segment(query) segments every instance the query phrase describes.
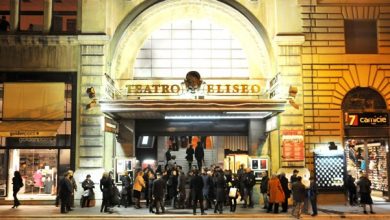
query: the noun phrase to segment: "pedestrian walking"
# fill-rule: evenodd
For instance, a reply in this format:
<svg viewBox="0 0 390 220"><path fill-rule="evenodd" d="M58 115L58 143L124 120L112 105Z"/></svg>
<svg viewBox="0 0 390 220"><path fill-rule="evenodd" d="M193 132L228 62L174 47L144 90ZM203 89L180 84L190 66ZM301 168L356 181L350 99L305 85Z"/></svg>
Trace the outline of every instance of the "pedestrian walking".
<svg viewBox="0 0 390 220"><path fill-rule="evenodd" d="M198 170L201 171L202 169L202 163L204 160L204 149L202 145L201 146L201 142L198 142L198 144L195 150L195 157L197 161Z"/></svg>
<svg viewBox="0 0 390 220"><path fill-rule="evenodd" d="M260 187L260 191L263 197L263 202L264 204L263 209L267 209L268 210L269 201L268 192L268 183L269 179L268 175L268 171L264 171L262 174L262 177Z"/></svg>
<svg viewBox="0 0 390 220"><path fill-rule="evenodd" d="M190 186L191 194L193 201L193 214L196 215L196 210L198 202L199 202L201 213L203 215L205 215L203 204L203 197L202 193L203 185L203 181L202 177L199 176L199 172L198 170L194 170L193 172L193 176L191 179Z"/></svg>
<svg viewBox="0 0 390 220"><path fill-rule="evenodd" d="M312 213L311 216L315 217L318 213L317 208L317 203L318 187L316 182L316 178L312 176L309 180L310 180L309 194L309 198L311 205L312 209Z"/></svg>
<svg viewBox="0 0 390 220"><path fill-rule="evenodd" d="M186 150L186 155L185 159L187 160L188 166L188 170L191 170L192 168L193 157L195 153L195 152L192 145L189 145L187 149Z"/></svg>
<svg viewBox="0 0 390 220"><path fill-rule="evenodd" d="M73 174L74 176L74 171L72 170L68 170L69 176L70 182L71 180L72 188L72 194L70 200L70 204L73 209L75 207L74 202L74 196L76 191L77 193L77 184L75 180Z"/></svg>
<svg viewBox="0 0 390 220"><path fill-rule="evenodd" d="M183 209L185 208L186 192L186 188L187 178L183 171L181 171L179 172L178 185L178 207L179 209Z"/></svg>
<svg viewBox="0 0 390 220"><path fill-rule="evenodd" d="M14 204L12 208L17 208L20 204L20 202L17 197L17 193L19 192L20 188L24 187L23 180L19 171L15 171L14 173L14 177L12 179L13 188L13 192Z"/></svg>
<svg viewBox="0 0 390 220"><path fill-rule="evenodd" d="M269 204L267 212L269 213L272 211L273 205L274 207L273 213L279 213L279 204L283 202L285 198L284 192L279 179L276 174L273 174L271 178L268 183L268 184Z"/></svg>
<svg viewBox="0 0 390 220"><path fill-rule="evenodd" d="M140 208L141 208L140 202L141 198L141 193L143 188L145 188L145 183L143 177L143 171L141 170L139 171L138 172L136 178L134 182L133 190L133 194L135 201L135 208L139 209Z"/></svg>
<svg viewBox="0 0 390 220"><path fill-rule="evenodd" d="M292 215L298 219L300 219L304 203L306 190L305 187L302 182L302 178L301 176L297 176L296 180L292 185L293 204Z"/></svg>
<svg viewBox="0 0 390 220"><path fill-rule="evenodd" d="M285 175L287 175L283 172L282 172L279 177L281 184L285 197L283 202L282 203L282 212L287 212L288 210L288 200L290 197L291 192L288 185L288 180Z"/></svg>
<svg viewBox="0 0 390 220"><path fill-rule="evenodd" d="M360 203L362 204L363 208L363 212L364 214L368 214L366 210L366 205L369 205L371 214L376 214L374 213L372 205L373 205L373 201L371 197L371 181L368 179L366 174L364 173L363 172L357 183L359 189L360 197Z"/></svg>
<svg viewBox="0 0 390 220"><path fill-rule="evenodd" d="M256 183L255 177L253 172L250 167L246 168L246 171L244 175L244 185L247 195L244 201L244 205L248 204L249 209L254 207L253 196L253 188ZM247 201L248 200L250 201Z"/></svg>
<svg viewBox="0 0 390 220"><path fill-rule="evenodd" d="M86 178L82 183L82 187L84 190L84 194L83 192L82 198L80 202L81 204L81 208L85 207L89 207L90 205L90 201L94 199L94 193L93 189L96 187L94 187L94 183L91 179L91 175L89 173L86 177Z"/></svg>
<svg viewBox="0 0 390 220"><path fill-rule="evenodd" d="M153 172L148 172L148 195L147 195L149 203L148 206L149 204L149 213L155 213L153 209L155 206L155 204L153 198L153 193L152 191L155 178L155 176Z"/></svg>

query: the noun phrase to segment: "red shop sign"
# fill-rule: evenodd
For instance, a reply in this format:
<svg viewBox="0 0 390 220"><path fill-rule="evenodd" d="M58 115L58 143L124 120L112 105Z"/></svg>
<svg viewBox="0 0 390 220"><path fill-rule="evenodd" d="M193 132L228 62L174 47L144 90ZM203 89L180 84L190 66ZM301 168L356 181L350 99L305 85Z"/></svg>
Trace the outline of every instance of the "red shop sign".
<svg viewBox="0 0 390 220"><path fill-rule="evenodd" d="M304 159L304 131L302 130L286 130L282 131L282 157L283 161L303 161Z"/></svg>

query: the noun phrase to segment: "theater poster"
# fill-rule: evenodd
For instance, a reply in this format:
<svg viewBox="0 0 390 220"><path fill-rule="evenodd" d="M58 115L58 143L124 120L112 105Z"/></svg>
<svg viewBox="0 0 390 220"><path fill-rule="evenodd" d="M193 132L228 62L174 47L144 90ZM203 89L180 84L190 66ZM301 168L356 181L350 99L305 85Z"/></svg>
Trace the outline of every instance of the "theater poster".
<svg viewBox="0 0 390 220"><path fill-rule="evenodd" d="M304 159L304 131L302 130L283 130L282 133L282 155L283 161L303 161Z"/></svg>

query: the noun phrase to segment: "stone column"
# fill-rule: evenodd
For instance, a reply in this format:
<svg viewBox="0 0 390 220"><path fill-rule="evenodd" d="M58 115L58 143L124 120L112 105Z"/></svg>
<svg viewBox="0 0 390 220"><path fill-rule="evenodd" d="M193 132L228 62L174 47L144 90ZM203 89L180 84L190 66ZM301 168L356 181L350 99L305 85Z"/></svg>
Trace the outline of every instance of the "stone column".
<svg viewBox="0 0 390 220"><path fill-rule="evenodd" d="M49 33L51 29L52 20L53 8L53 0L44 0L44 14L43 29L43 33Z"/></svg>
<svg viewBox="0 0 390 220"><path fill-rule="evenodd" d="M10 31L13 33L17 31L18 29L19 18L19 14L20 2L18 1L13 0L9 0L10 2Z"/></svg>

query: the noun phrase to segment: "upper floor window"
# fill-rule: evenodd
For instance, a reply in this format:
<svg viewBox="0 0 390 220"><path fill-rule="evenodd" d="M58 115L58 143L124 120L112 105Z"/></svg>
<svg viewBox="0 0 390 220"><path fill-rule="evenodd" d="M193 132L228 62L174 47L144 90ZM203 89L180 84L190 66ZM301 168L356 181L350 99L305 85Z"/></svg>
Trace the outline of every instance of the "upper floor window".
<svg viewBox="0 0 390 220"><path fill-rule="evenodd" d="M36 32L39 31L43 31L44 11L44 0L23 0L21 1L20 2L20 7L19 30L22 31L32 31Z"/></svg>
<svg viewBox="0 0 390 220"><path fill-rule="evenodd" d="M6 32L10 30L10 23L9 25L10 19L10 1L0 1L0 33Z"/></svg>
<svg viewBox="0 0 390 220"><path fill-rule="evenodd" d="M198 71L203 78L249 78L249 71L247 57L242 48L239 41L235 39L227 29L208 20L178 20L163 26L153 32L145 42L137 56L134 69L134 78L183 78L187 72L194 70Z"/></svg>
<svg viewBox="0 0 390 220"><path fill-rule="evenodd" d="M78 0L55 0L53 3L53 9L52 28L52 32L56 33L60 32L71 33L76 33L77 29L77 14Z"/></svg>
<svg viewBox="0 0 390 220"><path fill-rule="evenodd" d="M374 54L378 53L377 42L377 27L376 20L345 20L344 24L345 30L345 37L346 53L351 54Z"/></svg>

